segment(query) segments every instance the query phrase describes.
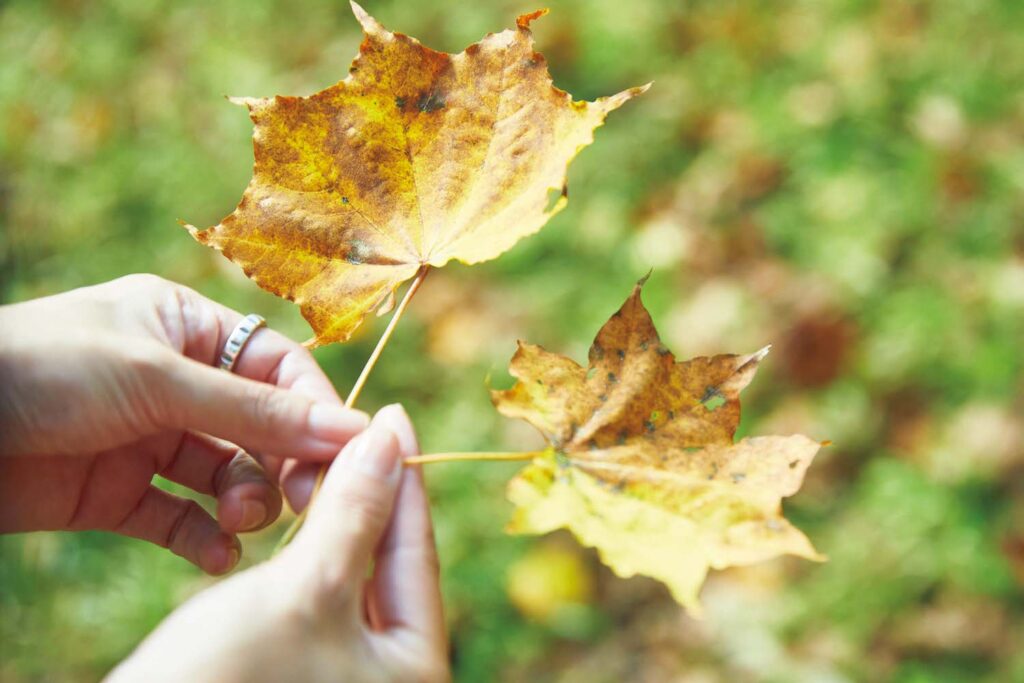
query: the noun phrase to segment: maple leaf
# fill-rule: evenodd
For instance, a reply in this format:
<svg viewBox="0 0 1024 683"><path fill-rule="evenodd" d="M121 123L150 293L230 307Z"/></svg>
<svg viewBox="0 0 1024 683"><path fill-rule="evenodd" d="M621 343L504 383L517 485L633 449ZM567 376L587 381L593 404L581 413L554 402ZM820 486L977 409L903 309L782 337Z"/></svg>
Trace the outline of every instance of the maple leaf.
<svg viewBox="0 0 1024 683"><path fill-rule="evenodd" d="M308 97L233 98L248 107L254 126L254 175L234 213L206 231L187 226L197 240L221 251L264 289L295 301L314 330L318 344L347 340L370 311L386 312L393 303L395 289L425 266L442 266L454 258L470 264L492 259L540 228L567 203L566 168L578 151L593 141L593 132L609 113L648 87L633 88L592 102L578 101L553 85L544 58L534 51L529 24L547 10L519 16L516 28L488 36L456 55L433 51L409 36L390 32L353 2L351 6L364 31L364 40L345 80Z"/></svg>
<svg viewBox="0 0 1024 683"><path fill-rule="evenodd" d="M509 368L517 383L508 390L491 392L496 406L503 415L524 419L540 430L551 445L509 483L508 496L517 507L508 529L514 533L544 533L567 526L584 545L597 547L603 561L622 577L644 574L666 583L676 600L697 615L700 611L698 592L709 569L751 564L786 553L823 561L806 537L781 515L781 499L796 493L820 444L802 435L752 437L733 443L740 416L739 393L751 380L768 349L749 355L719 355L678 362L661 341L641 298L642 280L619 311L603 326L591 347L587 369L567 357L521 342Z"/></svg>

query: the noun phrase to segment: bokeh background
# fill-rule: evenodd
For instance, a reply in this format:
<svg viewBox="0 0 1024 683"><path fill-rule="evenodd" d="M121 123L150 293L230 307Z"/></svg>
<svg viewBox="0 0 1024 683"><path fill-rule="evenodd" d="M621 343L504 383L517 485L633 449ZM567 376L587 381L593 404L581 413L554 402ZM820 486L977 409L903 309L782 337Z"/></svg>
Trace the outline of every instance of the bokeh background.
<svg viewBox="0 0 1024 683"><path fill-rule="evenodd" d="M583 359L594 333L645 271L655 269L644 296L667 343L680 356L775 347L746 396L743 433L803 433L831 441L785 510L832 560L823 565L787 560L713 574L702 593L708 617L694 622L652 580L616 578L565 533L534 540L506 536L503 486L515 465L474 463L433 465L428 472L438 533L457 681L675 682L1024 681L1024 39L1024 4L1013 0L750 0L550 0L552 13L533 27L559 86L588 99L652 80L653 90L616 113L571 168L569 208L498 261L470 268L455 264L431 275L363 395L366 410L400 399L418 424L425 451L496 450L535 445L531 429L496 416L485 392L485 377L502 387L516 337ZM359 42L358 27L344 1L8 0L0 7L0 301L18 301L145 270L178 280L242 311L258 311L296 340L310 334L294 307L259 290L228 262L193 242L175 221L212 225L234 208L251 171L250 122L223 95L309 94L342 78ZM99 678L170 610L212 581L165 551L103 533L21 535L0 539L0 677L4 681L87 681ZM536 6L526 1L367 0L367 8L391 28L418 36L434 48L457 51ZM375 320L350 344L316 352L340 391L350 385L383 325ZM247 563L265 558L282 525L246 541Z"/></svg>

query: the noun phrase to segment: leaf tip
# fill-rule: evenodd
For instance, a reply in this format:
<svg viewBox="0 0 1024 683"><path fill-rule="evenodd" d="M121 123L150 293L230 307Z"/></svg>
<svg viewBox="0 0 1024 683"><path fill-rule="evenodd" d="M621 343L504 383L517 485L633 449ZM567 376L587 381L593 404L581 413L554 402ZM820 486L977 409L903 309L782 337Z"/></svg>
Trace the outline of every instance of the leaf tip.
<svg viewBox="0 0 1024 683"><path fill-rule="evenodd" d="M364 18L370 17L363 7L354 0L350 0L350 7L353 13L356 17L359 22L363 23Z"/></svg>
<svg viewBox="0 0 1024 683"><path fill-rule="evenodd" d="M350 0L350 5L354 15L366 34L369 35L375 35L384 32L383 26L360 5L354 0Z"/></svg>
<svg viewBox="0 0 1024 683"><path fill-rule="evenodd" d="M606 115L612 111L616 110L628 101L645 93L651 86L654 82L650 82L644 85L632 87L610 96L599 98L596 102L600 107L599 111Z"/></svg>
<svg viewBox="0 0 1024 683"><path fill-rule="evenodd" d="M192 237L198 241L203 242L202 230L193 225L188 223L181 219L178 219L177 223L182 227L186 229L190 233Z"/></svg>
<svg viewBox="0 0 1024 683"><path fill-rule="evenodd" d="M769 344L750 355L749 360L758 363L764 359L769 353L773 345Z"/></svg>
<svg viewBox="0 0 1024 683"><path fill-rule="evenodd" d="M529 30L529 26L531 22L549 13L549 8L542 8L529 13L518 16L516 20L517 29L525 30Z"/></svg>

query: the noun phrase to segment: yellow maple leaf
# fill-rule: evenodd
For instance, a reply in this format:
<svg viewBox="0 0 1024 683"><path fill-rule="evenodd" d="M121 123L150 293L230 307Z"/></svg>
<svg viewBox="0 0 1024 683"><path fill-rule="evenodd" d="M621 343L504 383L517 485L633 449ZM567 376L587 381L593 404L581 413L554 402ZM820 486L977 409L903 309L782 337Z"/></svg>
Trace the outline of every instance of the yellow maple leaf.
<svg viewBox="0 0 1024 683"><path fill-rule="evenodd" d="M236 210L216 226L203 230L187 226L198 241L220 250L263 288L298 303L319 344L347 340L370 311L384 312L393 302L395 288L426 266L442 266L454 258L470 264L496 258L522 238L537 231L566 204L566 167L579 150L593 141L593 132L611 111L647 89L639 86L593 102L577 101L553 85L544 58L534 51L529 24L547 10L519 16L516 28L488 36L456 55L431 50L412 37L389 31L353 2L351 6L364 31L365 38L345 80L308 97L239 98L232 100L248 107L254 126L255 173Z"/></svg>
<svg viewBox="0 0 1024 683"><path fill-rule="evenodd" d="M517 383L508 390L491 392L500 413L526 420L541 431L551 445L509 483L508 496L517 507L508 529L514 533L544 533L566 526L585 545L597 547L603 561L622 577L644 574L666 583L676 600L696 615L700 612L698 593L709 569L751 564L786 553L822 561L807 538L781 515L781 499L796 493L820 444L802 435L754 437L732 442L740 417L739 393L751 380L767 349L747 356L719 355L678 362L661 341L640 296L642 280L629 298L597 334L586 369L568 358L522 342L509 367Z"/></svg>

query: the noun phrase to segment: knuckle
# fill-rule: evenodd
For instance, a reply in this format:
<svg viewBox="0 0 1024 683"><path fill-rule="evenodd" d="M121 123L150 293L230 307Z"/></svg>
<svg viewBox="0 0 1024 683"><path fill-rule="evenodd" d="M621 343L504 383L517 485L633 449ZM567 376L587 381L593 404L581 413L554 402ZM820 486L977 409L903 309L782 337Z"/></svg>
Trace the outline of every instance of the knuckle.
<svg viewBox="0 0 1024 683"><path fill-rule="evenodd" d="M140 344L136 345L128 345L123 351L125 363L133 372L145 380L151 380L168 374L174 359L172 355L165 352L163 348L155 345L147 344Z"/></svg>
<svg viewBox="0 0 1024 683"><path fill-rule="evenodd" d="M183 502L177 517L172 525L164 542L163 547L176 551L181 550L188 542L190 529L188 524L188 520L205 514L201 506L196 502L192 500L188 500Z"/></svg>
<svg viewBox="0 0 1024 683"><path fill-rule="evenodd" d="M120 361L127 370L122 389L139 414L146 417L149 424L158 425L165 421L175 421L173 413L178 403L170 398L168 388L172 380L177 357L165 348L154 344L131 345L119 350Z"/></svg>
<svg viewBox="0 0 1024 683"><path fill-rule="evenodd" d="M167 289L173 286L173 283L157 275L149 273L135 273L120 278L120 282L124 285L130 287L137 292L142 291L156 292Z"/></svg>
<svg viewBox="0 0 1024 683"><path fill-rule="evenodd" d="M362 597L359 589L361 585L360 576L352 575L352 570L346 562L308 561L308 553L300 561L301 554L286 550L276 562L285 571L280 584L288 587L279 597L290 617L298 623L314 623L328 618L335 622L334 615ZM293 550L294 544L287 547Z"/></svg>
<svg viewBox="0 0 1024 683"><path fill-rule="evenodd" d="M338 503L340 518L351 535L360 536L376 532L386 524L391 512L391 502L383 496L377 494L377 488L360 482L361 485L349 486L340 499Z"/></svg>
<svg viewBox="0 0 1024 683"><path fill-rule="evenodd" d="M356 587L359 583L356 576L352 576L344 563L337 566L330 566L322 565L312 572L307 585L311 604L305 611L315 617L331 617L338 612L342 611L356 600L360 592Z"/></svg>
<svg viewBox="0 0 1024 683"><path fill-rule="evenodd" d="M249 390L248 400L250 401L255 418L272 429L277 429L290 426L303 418L296 409L296 402L285 392L267 385L254 382Z"/></svg>

